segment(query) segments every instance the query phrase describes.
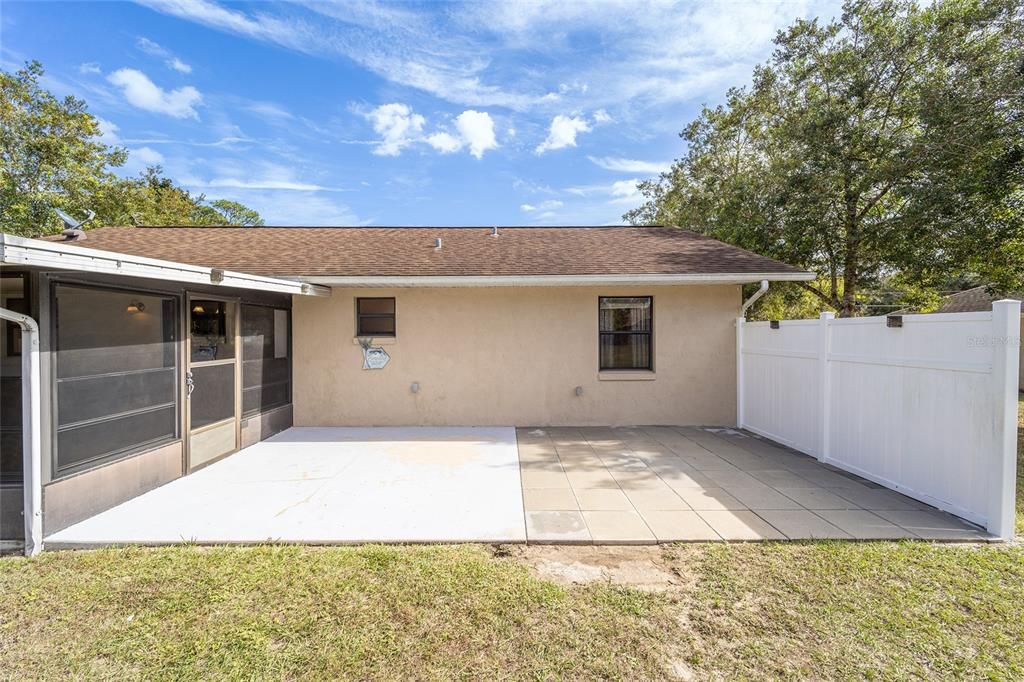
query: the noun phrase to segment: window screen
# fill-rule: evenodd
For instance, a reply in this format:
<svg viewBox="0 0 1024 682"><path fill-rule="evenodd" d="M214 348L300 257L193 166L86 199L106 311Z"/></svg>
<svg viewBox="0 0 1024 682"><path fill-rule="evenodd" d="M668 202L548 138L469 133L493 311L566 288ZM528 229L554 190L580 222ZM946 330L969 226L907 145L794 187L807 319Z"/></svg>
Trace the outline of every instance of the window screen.
<svg viewBox="0 0 1024 682"><path fill-rule="evenodd" d="M251 416L290 403L290 376L289 329L290 315L288 310L256 305L242 305L242 383L243 387L242 402L243 416Z"/></svg>
<svg viewBox="0 0 1024 682"><path fill-rule="evenodd" d="M396 333L395 306L395 298L357 298L357 336L366 337L380 336L387 337L394 337Z"/></svg>
<svg viewBox="0 0 1024 682"><path fill-rule="evenodd" d="M0 483L18 483L22 481L23 459L22 421L23 417L21 405L22 391L21 371L22 367L20 326L15 323L0 320ZM16 312L29 314L28 276L24 273L12 273L4 271L0 276L0 306Z"/></svg>
<svg viewBox="0 0 1024 682"><path fill-rule="evenodd" d="M652 358L652 341L653 301L651 297L600 297L599 302L599 361L601 370L649 370L653 369Z"/></svg>
<svg viewBox="0 0 1024 682"><path fill-rule="evenodd" d="M59 284L54 286L57 425L55 452L57 473L65 473L81 469L173 439L178 436L178 379L175 335L176 321L176 301L175 297L70 285Z"/></svg>

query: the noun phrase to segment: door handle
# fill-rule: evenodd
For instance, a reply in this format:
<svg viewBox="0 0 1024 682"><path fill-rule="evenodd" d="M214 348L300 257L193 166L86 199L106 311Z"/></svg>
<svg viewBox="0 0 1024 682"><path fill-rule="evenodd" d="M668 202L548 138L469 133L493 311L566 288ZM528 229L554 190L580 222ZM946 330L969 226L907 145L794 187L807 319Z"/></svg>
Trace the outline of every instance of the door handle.
<svg viewBox="0 0 1024 682"><path fill-rule="evenodd" d="M195 388L194 380L193 379L193 375L191 371L187 371L186 374L187 397L190 397L193 392Z"/></svg>

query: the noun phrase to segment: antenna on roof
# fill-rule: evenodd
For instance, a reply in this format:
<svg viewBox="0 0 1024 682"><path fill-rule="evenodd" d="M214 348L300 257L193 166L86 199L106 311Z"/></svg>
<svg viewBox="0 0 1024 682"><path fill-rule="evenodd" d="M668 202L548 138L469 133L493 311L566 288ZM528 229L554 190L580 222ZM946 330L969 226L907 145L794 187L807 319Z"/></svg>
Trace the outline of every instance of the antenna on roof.
<svg viewBox="0 0 1024 682"><path fill-rule="evenodd" d="M90 210L86 210L87 217L83 220L79 221L63 211L59 209L55 208L55 212L64 224L63 236L68 240L83 240L86 238L83 226L92 220L96 214Z"/></svg>

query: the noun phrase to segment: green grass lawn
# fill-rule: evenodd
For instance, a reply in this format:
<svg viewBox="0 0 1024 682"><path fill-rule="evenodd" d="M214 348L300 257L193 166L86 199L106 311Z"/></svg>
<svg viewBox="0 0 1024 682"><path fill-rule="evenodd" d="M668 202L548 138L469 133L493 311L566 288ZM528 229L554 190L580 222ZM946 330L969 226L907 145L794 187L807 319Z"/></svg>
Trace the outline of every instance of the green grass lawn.
<svg viewBox="0 0 1024 682"><path fill-rule="evenodd" d="M564 586L541 579L514 554L480 546L318 548L287 546L240 548L177 547L45 553L33 560L15 557L0 558L0 678L270 679L306 677L325 679L461 678L552 679L658 679L681 675L702 679L1024 678L1024 546L879 543L810 542L778 544L695 544L653 549L677 583L661 592L645 592L604 583ZM1018 532L1024 534L1024 456L1018 474Z"/></svg>

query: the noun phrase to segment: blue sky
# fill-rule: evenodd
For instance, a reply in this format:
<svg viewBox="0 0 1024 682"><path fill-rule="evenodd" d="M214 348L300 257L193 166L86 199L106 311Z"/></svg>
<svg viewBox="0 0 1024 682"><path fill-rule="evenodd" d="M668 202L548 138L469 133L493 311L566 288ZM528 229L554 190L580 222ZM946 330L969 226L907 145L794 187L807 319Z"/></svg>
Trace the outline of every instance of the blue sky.
<svg viewBox="0 0 1024 682"><path fill-rule="evenodd" d="M219 3L209 0L143 0L139 2L4 2L0 7L0 64L8 71L37 58L47 70L45 85L56 94L81 96L102 121L105 139L129 149L129 161L120 173L132 175L154 162L192 192L237 200L258 209L270 225L599 224L620 222L622 213L640 204L635 181L652 176L686 151L677 133L707 104L719 104L729 86L748 84L753 66L770 56L774 33L798 17L830 17L839 11L835 2L594 2L550 1L470 4L353 2Z"/></svg>

